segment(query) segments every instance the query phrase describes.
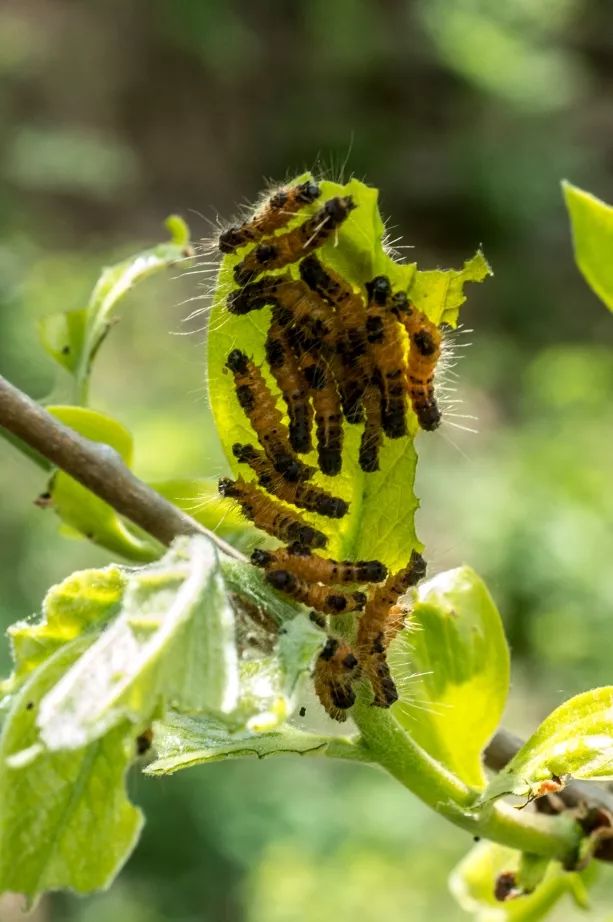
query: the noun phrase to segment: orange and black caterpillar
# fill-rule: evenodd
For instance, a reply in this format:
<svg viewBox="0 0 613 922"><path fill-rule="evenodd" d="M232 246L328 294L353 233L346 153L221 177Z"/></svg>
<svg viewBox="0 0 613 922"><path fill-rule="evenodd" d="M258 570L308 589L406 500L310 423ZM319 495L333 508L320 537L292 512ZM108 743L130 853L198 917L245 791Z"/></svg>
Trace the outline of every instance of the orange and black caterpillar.
<svg viewBox="0 0 613 922"><path fill-rule="evenodd" d="M343 431L343 417L340 400L335 381L328 367L319 363L316 367L317 373L311 376L311 388L310 393L315 413L315 418L318 461L321 471L328 476L336 476L340 472L342 465Z"/></svg>
<svg viewBox="0 0 613 922"><path fill-rule="evenodd" d="M241 350L233 349L228 356L226 366L234 376L238 401L248 418L266 454L276 471L289 481L295 482L309 478L315 472L297 458L289 443L289 432L277 407L276 401L258 367Z"/></svg>
<svg viewBox="0 0 613 922"><path fill-rule="evenodd" d="M368 296L366 327L368 346L375 372L374 377L381 391L381 425L388 438L400 438L407 434L406 416L405 369L405 361L404 350L396 318L390 309L391 287L389 280L384 276L378 276L366 285Z"/></svg>
<svg viewBox="0 0 613 922"><path fill-rule="evenodd" d="M301 508L329 518L341 518L348 513L349 505L344 499L332 495L322 488L311 483L298 482L290 483L278 475L268 460L265 454L249 444L235 443L232 447L233 456L240 462L248 464L258 477L259 484L268 492L289 503Z"/></svg>
<svg viewBox="0 0 613 922"><path fill-rule="evenodd" d="M271 196L254 216L240 225L231 227L219 236L219 248L222 253L230 253L238 248L258 240L262 237L270 234L287 224L291 217L303 207L315 201L320 196L320 188L318 184L310 179L302 183L280 189Z"/></svg>
<svg viewBox="0 0 613 922"><path fill-rule="evenodd" d="M380 561L337 561L312 554L307 547L293 545L271 551L256 548L251 555L251 563L260 567L286 570L303 580L331 585L346 583L379 583L387 577L387 568Z"/></svg>
<svg viewBox="0 0 613 922"><path fill-rule="evenodd" d="M406 385L414 412L421 428L428 431L434 431L441 423L441 413L434 394L434 377L437 363L441 353L442 335L440 329L421 312L412 305L404 293L397 293L393 299L393 309L399 320L404 326L409 336L410 345L406 378Z"/></svg>
<svg viewBox="0 0 613 922"><path fill-rule="evenodd" d="M228 478L220 478L218 485L220 495L235 499L241 507L245 516L253 522L255 526L285 543L296 543L315 548L323 548L327 543L327 537L321 532L306 523L300 515L278 503L253 484L238 478L235 482Z"/></svg>
<svg viewBox="0 0 613 922"><path fill-rule="evenodd" d="M267 569L265 579L273 588L314 609L325 614L335 615L347 612L361 611L366 603L366 593L359 591L346 591L336 587L321 585L301 579L286 569Z"/></svg>
<svg viewBox="0 0 613 922"><path fill-rule="evenodd" d="M374 698L373 704L380 707L390 707L398 698L397 690L389 669L386 656L387 647L395 635L402 627L402 615L399 611L396 604L400 596L417 583L425 576L426 564L423 558L417 551L413 551L408 565L396 573L389 576L384 584L375 588L370 595L363 614L359 620L356 646L359 651L360 662L373 688Z"/></svg>
<svg viewBox="0 0 613 922"><path fill-rule="evenodd" d="M338 319L339 329L336 342L336 349L340 360L341 370L337 375L345 417L349 423L361 422L362 417L361 400L365 389L372 375L372 369L368 353L366 333L366 310L362 296L339 274L328 268L324 267L314 254L300 262L300 273L303 280L320 298L334 308Z"/></svg>
<svg viewBox="0 0 613 922"><path fill-rule="evenodd" d="M350 646L346 643L334 637L329 636L323 649L317 658L313 672L315 691L321 703L330 717L341 722L345 721L347 716L346 712L355 702L356 697L353 684L359 679L361 670L358 660Z"/></svg>
<svg viewBox="0 0 613 922"><path fill-rule="evenodd" d="M323 244L329 235L344 222L355 206L351 196L330 198L312 217L283 235L267 238L248 254L244 258L234 269L234 276L239 287L251 281L264 270L281 268L297 261Z"/></svg>
<svg viewBox="0 0 613 922"><path fill-rule="evenodd" d="M272 321L268 331L265 343L265 353L268 364L286 404L289 418L289 439L292 449L298 453L308 453L311 449L311 430L313 418L313 412L309 399L309 389L286 338L284 328L279 322L277 315L277 309L273 309Z"/></svg>
<svg viewBox="0 0 613 922"><path fill-rule="evenodd" d="M365 423L360 443L359 454L359 465L362 470L369 473L379 470L379 453L383 438L381 419L381 396L378 387L370 382L363 393L363 402L365 417Z"/></svg>

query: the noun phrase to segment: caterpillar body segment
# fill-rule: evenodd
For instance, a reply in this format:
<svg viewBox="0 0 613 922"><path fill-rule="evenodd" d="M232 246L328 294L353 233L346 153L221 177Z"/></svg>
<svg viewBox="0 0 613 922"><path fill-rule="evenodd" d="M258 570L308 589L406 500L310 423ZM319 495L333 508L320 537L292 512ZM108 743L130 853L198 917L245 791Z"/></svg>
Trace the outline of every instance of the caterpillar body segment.
<svg viewBox="0 0 613 922"><path fill-rule="evenodd" d="M259 484L269 493L288 503L311 512L330 518L338 519L346 515L349 509L349 505L344 499L334 496L315 484L302 482L290 482L279 476L263 452L248 444L235 443L232 447L233 456L241 463L248 464L257 476Z"/></svg>
<svg viewBox="0 0 613 922"><path fill-rule="evenodd" d="M231 253L241 247L259 240L264 236L268 235L285 226L295 213L305 206L313 203L320 196L320 188L318 184L310 179L302 183L282 188L273 193L258 211L249 219L240 225L231 227L219 236L219 248L222 253Z"/></svg>
<svg viewBox="0 0 613 922"><path fill-rule="evenodd" d="M265 239L244 257L234 270L234 277L239 286L245 285L265 270L277 269L296 262L323 244L328 237L344 222L355 206L351 196L340 196L330 199L311 217L285 234Z"/></svg>
<svg viewBox="0 0 613 922"><path fill-rule="evenodd" d="M356 697L354 687L355 682L359 679L361 672L360 665L351 647L346 643L334 637L329 636L324 647L316 660L313 676L316 694L329 716L340 722L346 721L347 711L354 705Z"/></svg>
<svg viewBox="0 0 613 922"><path fill-rule="evenodd" d="M366 594L360 591L350 591L306 581L296 576L288 570L282 569L267 569L266 574L266 580L272 587L290 597L324 614L333 615L362 610L366 602Z"/></svg>
<svg viewBox="0 0 613 922"><path fill-rule="evenodd" d="M313 554L306 548L295 545L270 551L258 549L253 551L251 558L253 564L260 567L286 570L301 579L310 582L317 582L326 585L334 585L346 583L380 583L387 577L387 568L378 561L336 561Z"/></svg>
<svg viewBox="0 0 613 922"><path fill-rule="evenodd" d="M289 439L292 449L297 453L306 453L312 450L311 431L313 419L313 411L309 398L309 388L289 345L283 328L279 322L273 309L272 323L269 328L265 344L265 352L268 364L286 404L289 418Z"/></svg>
<svg viewBox="0 0 613 922"><path fill-rule="evenodd" d="M391 288L388 278L380 275L366 285L369 296L367 311L366 328L369 351L374 369L374 379L381 390L381 424L386 435L390 438L399 438L407 435L406 406L405 351L396 317L390 308Z"/></svg>
<svg viewBox="0 0 613 922"><path fill-rule="evenodd" d="M406 386L414 413L421 428L427 431L432 431L439 427L442 417L434 394L434 379L437 364L441 354L442 336L440 329L421 312L411 305L405 294L400 293L394 296L394 311L406 330L409 337L410 348L406 373Z"/></svg>
<svg viewBox="0 0 613 922"><path fill-rule="evenodd" d="M235 482L228 478L220 478L218 487L220 495L235 499L240 506L245 516L258 528L286 544L295 542L308 547L321 548L327 544L327 537L321 532L311 526L297 513L280 504L254 485L238 477Z"/></svg>
<svg viewBox="0 0 613 922"><path fill-rule="evenodd" d="M379 470L379 454L383 438L383 434L381 418L381 398L379 388L371 383L366 387L363 397L363 402L365 417L365 423L361 438L359 452L359 465L364 472L371 473Z"/></svg>
<svg viewBox="0 0 613 922"><path fill-rule="evenodd" d="M259 368L241 350L233 349L228 356L226 366L234 376L237 398L272 465L278 473L291 482L308 479L314 471L298 459L290 444L289 432L283 421L283 417L277 406L275 397L271 392Z"/></svg>
<svg viewBox="0 0 613 922"><path fill-rule="evenodd" d="M342 465L343 432L341 403L334 379L329 370L318 366L317 373L326 375L321 387L313 387L310 392L315 414L315 419L318 461L321 471L328 476L335 476L340 473Z"/></svg>

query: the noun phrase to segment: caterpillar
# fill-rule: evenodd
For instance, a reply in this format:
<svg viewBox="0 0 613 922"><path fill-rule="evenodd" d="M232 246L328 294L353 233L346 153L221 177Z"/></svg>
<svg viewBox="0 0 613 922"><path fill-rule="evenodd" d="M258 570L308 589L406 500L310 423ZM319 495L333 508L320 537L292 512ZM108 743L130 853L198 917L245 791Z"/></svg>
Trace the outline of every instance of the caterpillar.
<svg viewBox="0 0 613 922"><path fill-rule="evenodd" d="M360 591L347 591L334 587L320 585L301 579L285 569L267 569L265 580L275 589L306 605L320 612L333 615L337 614L363 610L367 598L365 593Z"/></svg>
<svg viewBox="0 0 613 922"><path fill-rule="evenodd" d="M245 285L266 269L278 269L295 262L302 257L322 245L327 238L345 221L355 206L351 196L330 198L312 217L283 235L267 238L245 256L243 260L234 268L234 277L239 286Z"/></svg>
<svg viewBox="0 0 613 922"><path fill-rule="evenodd" d="M373 384L369 384L364 391L363 400L365 415L365 424L360 443L359 454L359 465L362 470L369 473L379 470L379 452L383 437L381 422L381 399L379 389Z"/></svg>
<svg viewBox="0 0 613 922"><path fill-rule="evenodd" d="M413 410L421 428L427 431L434 431L441 423L441 413L434 394L434 377L437 363L441 353L442 334L438 327L408 301L406 294L397 292L393 300L393 308L399 321L404 325L409 337L410 345L406 377L406 385Z"/></svg>
<svg viewBox="0 0 613 922"><path fill-rule="evenodd" d="M298 459L290 445L288 430L276 405L276 401L258 367L241 350L233 349L228 356L226 366L234 376L237 397L274 469L290 482L307 479L315 472Z"/></svg>
<svg viewBox="0 0 613 922"><path fill-rule="evenodd" d="M380 583L387 577L387 568L380 561L338 561L311 554L308 548L293 545L271 551L256 548L251 555L251 561L255 566L287 570L300 579L310 582L318 582L327 585L334 585L344 583Z"/></svg>
<svg viewBox="0 0 613 922"><path fill-rule="evenodd" d="M220 478L218 485L220 495L235 499L240 506L245 516L253 522L255 526L285 543L295 542L301 545L317 548L325 547L328 538L321 532L311 526L297 513L279 504L256 486L238 477L235 482L228 478Z"/></svg>
<svg viewBox="0 0 613 922"><path fill-rule="evenodd" d="M405 361L404 350L396 317L389 307L391 288L388 278L379 275L367 284L368 298L366 329L369 350L375 370L375 379L381 391L381 425L388 438L399 438L407 435L406 412L406 400Z"/></svg>
<svg viewBox="0 0 613 922"><path fill-rule="evenodd" d="M272 466L263 452L259 451L252 445L236 443L232 446L233 455L241 463L248 464L258 477L259 484L268 492L286 502L308 511L314 512L325 517L337 519L346 515L349 509L349 505L344 499L332 495L322 488L311 483L297 482L289 482L280 477Z"/></svg>
<svg viewBox="0 0 613 922"><path fill-rule="evenodd" d="M311 449L311 432L313 417L313 412L309 399L308 386L290 349L282 327L273 308L272 322L269 328L265 343L265 354L271 371L286 404L289 418L289 439L292 449L298 453L308 453Z"/></svg>
<svg viewBox="0 0 613 922"><path fill-rule="evenodd" d="M314 202L320 196L320 186L311 179L299 184L279 189L266 201L261 209L257 211L255 215L240 225L231 227L219 236L219 248L222 253L230 253L239 248L255 241L286 225L292 216L303 207Z"/></svg>
<svg viewBox="0 0 613 922"><path fill-rule="evenodd" d="M366 309L362 296L339 274L323 266L314 254L302 260L299 268L302 279L321 299L335 308L339 325L336 347L337 352L342 364L342 371L337 373L337 380L343 383L342 391L344 415L349 423L360 422L362 418L361 403L363 392L372 375L372 369L368 353L366 333Z"/></svg>
<svg viewBox="0 0 613 922"><path fill-rule="evenodd" d="M337 476L341 469L342 461L343 433L341 403L334 379L328 370L317 364L317 373L323 377L318 382L321 386L313 386L310 392L315 413L315 418L318 460L321 471L328 476Z"/></svg>
<svg viewBox="0 0 613 922"><path fill-rule="evenodd" d="M350 646L346 643L330 635L316 661L313 674L315 691L321 703L329 716L340 722L346 721L346 712L355 702L356 697L354 689L354 683L360 676L361 670L358 660Z"/></svg>
<svg viewBox="0 0 613 922"><path fill-rule="evenodd" d="M375 588L370 595L358 624L357 647L363 669L371 683L374 695L374 705L381 707L390 707L399 697L386 658L386 650L389 644L402 625L402 616L395 606L400 596L417 583L425 576L426 564L422 556L414 550L407 566L396 573L390 574L384 584ZM390 612L393 608L394 617L390 621Z"/></svg>

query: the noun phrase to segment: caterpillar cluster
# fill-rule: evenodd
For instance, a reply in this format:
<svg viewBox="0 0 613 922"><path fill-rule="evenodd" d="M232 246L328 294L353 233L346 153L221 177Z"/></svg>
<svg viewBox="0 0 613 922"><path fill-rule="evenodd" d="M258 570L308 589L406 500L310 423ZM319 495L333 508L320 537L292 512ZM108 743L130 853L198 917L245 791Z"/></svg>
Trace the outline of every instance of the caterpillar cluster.
<svg viewBox="0 0 613 922"><path fill-rule="evenodd" d="M226 358L225 368L233 376L236 396L260 445L237 443L232 448L235 460L251 469L257 480L221 478L219 493L235 500L255 526L284 543L274 551L255 550L250 561L265 570L265 579L274 589L312 608L318 620L350 612L358 613L356 642L353 646L330 635L313 669L316 693L329 715L342 721L355 700L356 680L366 677L372 689L374 706L389 707L399 698L387 661L388 645L405 621L399 598L425 575L425 561L416 551L402 570L391 575L380 561L335 561L312 552L326 547L327 536L304 519L298 509L340 520L349 510L348 502L311 481L317 469L330 478L340 474L343 461L344 424L363 424L358 462L365 473L377 472L383 438L398 439L408 435L408 413L411 406L422 429L434 430L442 419L434 394L433 378L441 348L441 331L381 274L359 288L321 261L316 251L337 231L356 207L351 195L329 198L300 223L287 230L286 226L306 205L315 207L322 192L312 179L277 191L251 219L220 234L219 249L225 254L246 250L234 267L235 287L226 298L226 310L240 316L271 307L264 347L267 366L286 407L282 413L260 367L244 352L235 347ZM306 464L300 456L312 451L315 444L318 469Z"/></svg>

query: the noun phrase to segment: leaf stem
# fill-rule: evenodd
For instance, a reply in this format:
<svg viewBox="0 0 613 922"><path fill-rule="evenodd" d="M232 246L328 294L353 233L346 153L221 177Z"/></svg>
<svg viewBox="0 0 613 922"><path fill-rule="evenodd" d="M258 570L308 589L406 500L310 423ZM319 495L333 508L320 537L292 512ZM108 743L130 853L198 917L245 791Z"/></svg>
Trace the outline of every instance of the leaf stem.
<svg viewBox="0 0 613 922"><path fill-rule="evenodd" d="M466 831L517 849L555 858L565 863L572 863L582 836L580 825L567 815L553 817L516 809L501 801L477 808L479 792L472 790L418 745L397 722L390 712L374 708L363 700L359 700L352 711L352 715L362 735L362 743L370 753L371 760L385 769L432 809Z"/></svg>

